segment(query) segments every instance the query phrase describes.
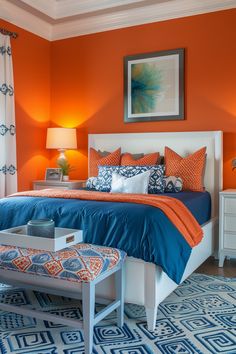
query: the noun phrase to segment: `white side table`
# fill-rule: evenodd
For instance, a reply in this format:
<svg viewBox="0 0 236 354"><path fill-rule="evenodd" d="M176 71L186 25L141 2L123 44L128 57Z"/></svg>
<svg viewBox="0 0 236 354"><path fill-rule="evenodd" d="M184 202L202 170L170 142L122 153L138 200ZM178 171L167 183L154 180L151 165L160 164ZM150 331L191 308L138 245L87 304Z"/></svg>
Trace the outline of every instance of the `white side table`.
<svg viewBox="0 0 236 354"><path fill-rule="evenodd" d="M226 256L231 257L236 257L236 189L228 189L220 192L220 199L219 222L219 267L223 267L224 261Z"/></svg>
<svg viewBox="0 0 236 354"><path fill-rule="evenodd" d="M50 188L55 189L64 189L62 190L69 189L77 189L83 187L85 187L86 183L86 180L71 180L64 182L66 181L56 181L42 180L38 180L33 182L33 189L36 190L46 189Z"/></svg>

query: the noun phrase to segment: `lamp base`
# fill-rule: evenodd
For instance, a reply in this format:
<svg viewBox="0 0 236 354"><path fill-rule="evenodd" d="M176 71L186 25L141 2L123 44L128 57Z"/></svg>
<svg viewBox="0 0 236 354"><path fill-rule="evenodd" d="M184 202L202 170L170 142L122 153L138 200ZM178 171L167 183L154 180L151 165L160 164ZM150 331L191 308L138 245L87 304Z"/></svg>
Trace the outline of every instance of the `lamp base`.
<svg viewBox="0 0 236 354"><path fill-rule="evenodd" d="M59 160L63 160L61 159L66 160L67 160L65 153L66 150L64 149L58 149L59 153L58 161Z"/></svg>

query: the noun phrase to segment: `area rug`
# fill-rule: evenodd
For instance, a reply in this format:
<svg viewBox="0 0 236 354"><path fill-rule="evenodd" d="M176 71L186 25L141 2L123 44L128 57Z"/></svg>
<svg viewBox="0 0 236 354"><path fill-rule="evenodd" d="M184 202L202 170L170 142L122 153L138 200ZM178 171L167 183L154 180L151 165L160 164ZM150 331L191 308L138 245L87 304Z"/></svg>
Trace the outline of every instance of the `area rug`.
<svg viewBox="0 0 236 354"><path fill-rule="evenodd" d="M123 328L119 328L114 324L115 314L111 314L109 318L94 328L94 354L151 354L155 353L168 354L214 354L219 353L236 354L236 278L227 278L216 276L209 276L195 273L187 280L159 306L155 332L148 331L146 323L144 307L129 304L125 305L125 324ZM72 328L11 313L1 311L0 316L0 353L5 354L11 353L18 354L79 354L84 352L82 331ZM0 301L26 306L30 304L38 308L60 315L80 319L82 315L81 310L81 304L65 297L60 297L28 291L22 289L3 286L0 289ZM97 305L99 311L101 305Z"/></svg>

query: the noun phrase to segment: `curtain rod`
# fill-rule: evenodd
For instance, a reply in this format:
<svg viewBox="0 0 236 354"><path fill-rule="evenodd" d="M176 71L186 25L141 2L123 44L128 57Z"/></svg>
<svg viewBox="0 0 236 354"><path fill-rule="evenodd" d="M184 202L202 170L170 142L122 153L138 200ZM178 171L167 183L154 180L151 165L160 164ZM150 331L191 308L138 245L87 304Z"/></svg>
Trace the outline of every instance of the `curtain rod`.
<svg viewBox="0 0 236 354"><path fill-rule="evenodd" d="M7 30L4 28L0 28L0 33L4 35L7 35L14 39L15 39L19 36L18 35L16 32L12 32Z"/></svg>

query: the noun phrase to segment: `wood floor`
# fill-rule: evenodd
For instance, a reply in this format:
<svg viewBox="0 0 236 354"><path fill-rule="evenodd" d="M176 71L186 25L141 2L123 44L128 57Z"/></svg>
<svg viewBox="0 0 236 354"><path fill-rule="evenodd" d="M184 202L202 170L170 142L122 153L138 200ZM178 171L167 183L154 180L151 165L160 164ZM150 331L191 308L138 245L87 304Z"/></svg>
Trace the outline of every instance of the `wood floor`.
<svg viewBox="0 0 236 354"><path fill-rule="evenodd" d="M229 260L225 259L224 266L225 267L219 268L218 265L218 260L216 260L212 257L211 257L203 263L196 271L196 272L210 275L219 275L227 277L236 277L236 259L231 259Z"/></svg>

